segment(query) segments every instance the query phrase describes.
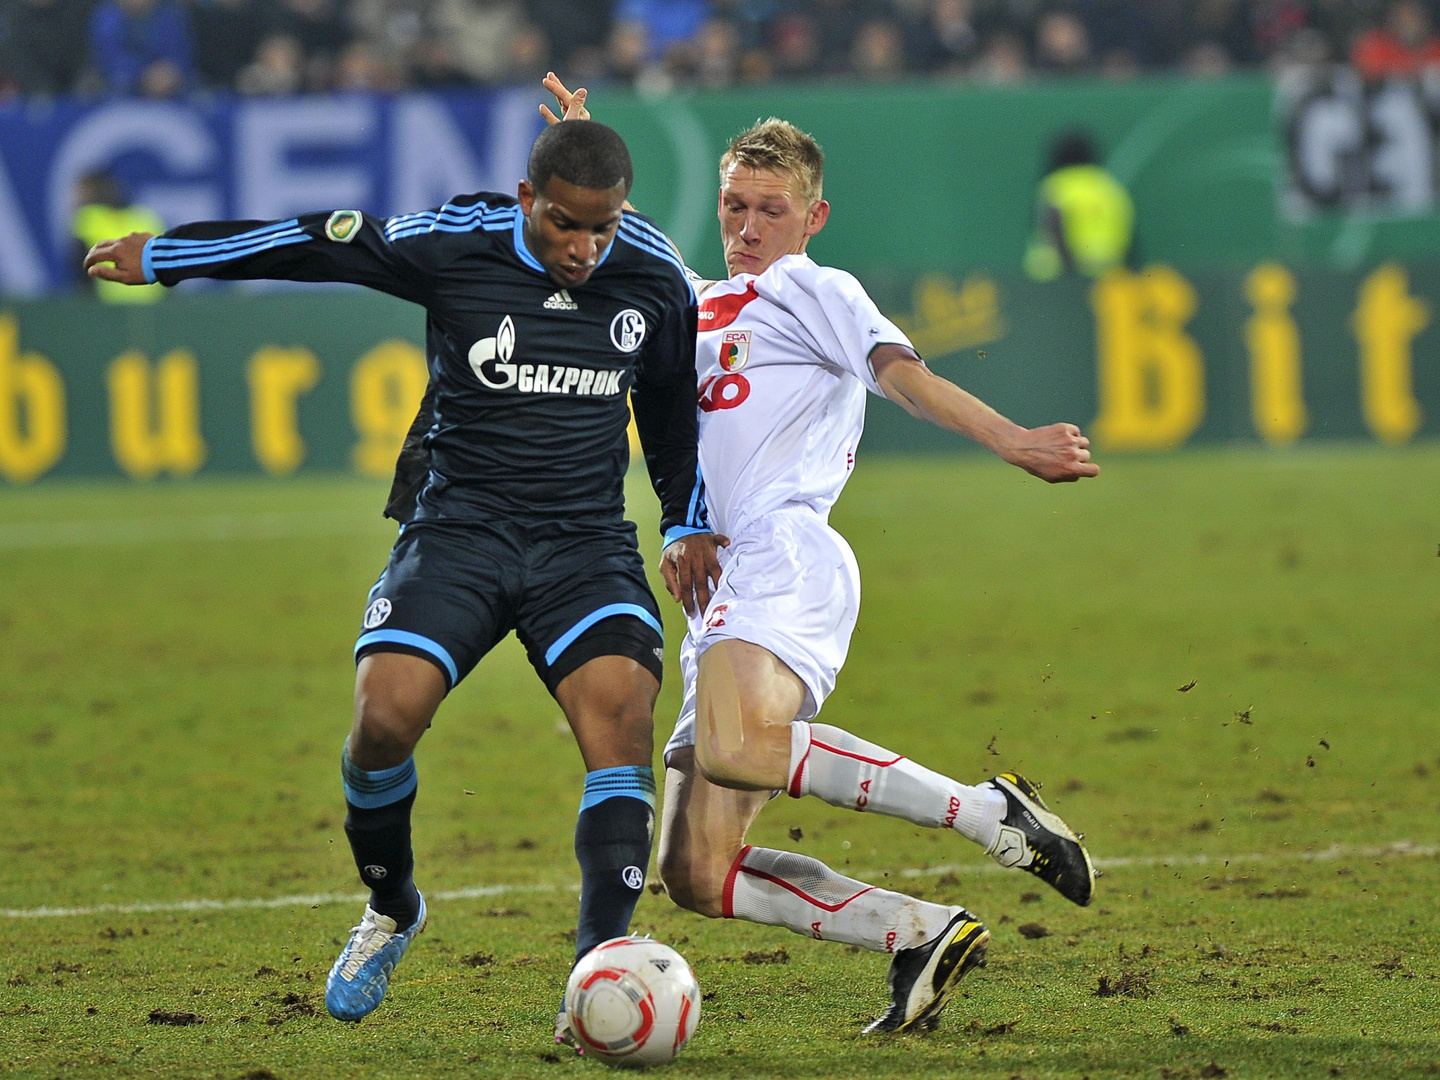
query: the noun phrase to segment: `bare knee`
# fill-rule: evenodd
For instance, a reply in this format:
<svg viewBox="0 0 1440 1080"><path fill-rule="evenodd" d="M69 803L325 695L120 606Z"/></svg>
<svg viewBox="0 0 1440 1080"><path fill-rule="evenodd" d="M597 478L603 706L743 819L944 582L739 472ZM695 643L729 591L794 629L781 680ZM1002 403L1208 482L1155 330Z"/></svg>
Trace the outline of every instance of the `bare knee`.
<svg viewBox="0 0 1440 1080"><path fill-rule="evenodd" d="M363 657L357 673L354 723L347 746L350 759L361 768L374 769L392 767L408 758L429 724L446 690L445 678L427 661L404 654L382 654Z"/></svg>
<svg viewBox="0 0 1440 1080"><path fill-rule="evenodd" d="M659 874L669 896L680 907L711 918L723 917L724 886L735 852L726 860L675 851L662 844L658 862Z"/></svg>

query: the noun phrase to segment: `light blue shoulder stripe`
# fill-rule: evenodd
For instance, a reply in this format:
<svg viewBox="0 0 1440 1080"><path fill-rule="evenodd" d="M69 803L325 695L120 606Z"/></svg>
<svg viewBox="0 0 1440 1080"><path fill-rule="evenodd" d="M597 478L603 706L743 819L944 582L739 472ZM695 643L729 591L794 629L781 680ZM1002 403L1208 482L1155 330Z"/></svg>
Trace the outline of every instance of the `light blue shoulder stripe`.
<svg viewBox="0 0 1440 1080"><path fill-rule="evenodd" d="M695 290L679 259L668 246L660 246L643 234L633 233L622 224L616 235L636 248L663 260L675 268L692 299L699 300Z"/></svg>

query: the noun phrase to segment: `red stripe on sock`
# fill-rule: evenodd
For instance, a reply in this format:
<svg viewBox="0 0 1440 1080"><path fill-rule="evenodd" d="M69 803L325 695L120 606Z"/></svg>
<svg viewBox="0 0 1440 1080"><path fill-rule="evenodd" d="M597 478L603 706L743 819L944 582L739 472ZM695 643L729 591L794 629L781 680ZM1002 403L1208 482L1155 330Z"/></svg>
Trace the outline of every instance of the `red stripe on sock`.
<svg viewBox="0 0 1440 1080"><path fill-rule="evenodd" d="M736 877L740 870L745 857L754 845L745 845L737 855L730 867L725 880L722 892L722 918L734 918L733 905L733 894Z"/></svg>
<svg viewBox="0 0 1440 1080"><path fill-rule="evenodd" d="M804 772L810 753L810 749L809 746L791 777L787 792L790 797L799 799L802 795L802 780Z"/></svg>
<svg viewBox="0 0 1440 1080"><path fill-rule="evenodd" d="M902 756L897 756L890 760L885 761L846 751L821 742L812 738L812 748L817 747L837 755L859 760L880 767L892 766L905 758Z"/></svg>
<svg viewBox="0 0 1440 1080"><path fill-rule="evenodd" d="M740 870L745 874L767 880L784 888L816 907L831 913L837 912L860 896L874 889L874 886L868 886L840 903L833 905L827 904L808 894L790 882L767 873L742 866ZM727 905L733 888L731 883L727 878Z"/></svg>

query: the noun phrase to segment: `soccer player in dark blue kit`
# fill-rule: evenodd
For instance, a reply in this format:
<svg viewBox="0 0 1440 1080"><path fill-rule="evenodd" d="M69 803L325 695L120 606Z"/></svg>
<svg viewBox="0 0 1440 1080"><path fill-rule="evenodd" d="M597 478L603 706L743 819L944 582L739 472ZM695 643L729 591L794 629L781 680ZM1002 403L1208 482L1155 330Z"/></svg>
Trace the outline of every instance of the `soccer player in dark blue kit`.
<svg viewBox="0 0 1440 1080"><path fill-rule="evenodd" d="M310 213L280 222L205 222L98 243L84 260L88 273L105 280L172 285L189 277L353 282L424 305L431 387L400 461L387 513L403 523L387 566L369 597L358 642L354 721L342 758L347 836L371 899L327 979L326 1008L340 1020L359 1020L380 1004L395 966L426 922L426 906L414 883L409 819L418 786L412 752L446 694L513 628L572 727L588 771L574 845L583 875L576 958L603 940L626 933L648 868L654 824L653 711L664 662L661 620L623 504L629 393L667 539L688 538L670 558L684 585L705 599L719 571L697 466L694 349L697 301L679 259L659 229L623 207L634 173L621 137L603 124L578 121L546 129L535 142L517 197L485 192L459 197L438 209L377 221L357 210Z"/></svg>

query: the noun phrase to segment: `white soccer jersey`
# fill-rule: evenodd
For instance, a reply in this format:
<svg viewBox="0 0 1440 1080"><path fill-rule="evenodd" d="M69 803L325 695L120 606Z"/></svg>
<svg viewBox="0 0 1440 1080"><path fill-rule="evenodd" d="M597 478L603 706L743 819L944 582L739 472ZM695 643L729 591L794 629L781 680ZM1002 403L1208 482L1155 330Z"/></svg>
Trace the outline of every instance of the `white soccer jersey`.
<svg viewBox="0 0 1440 1080"><path fill-rule="evenodd" d="M717 532L733 536L760 516L784 506L807 506L824 521L850 475L863 427L866 390L882 394L869 363L870 352L882 342L911 346L905 334L882 314L852 274L818 265L804 254L784 256L760 275L740 275L706 289L699 307L697 362L700 396L699 457L711 522Z"/></svg>

